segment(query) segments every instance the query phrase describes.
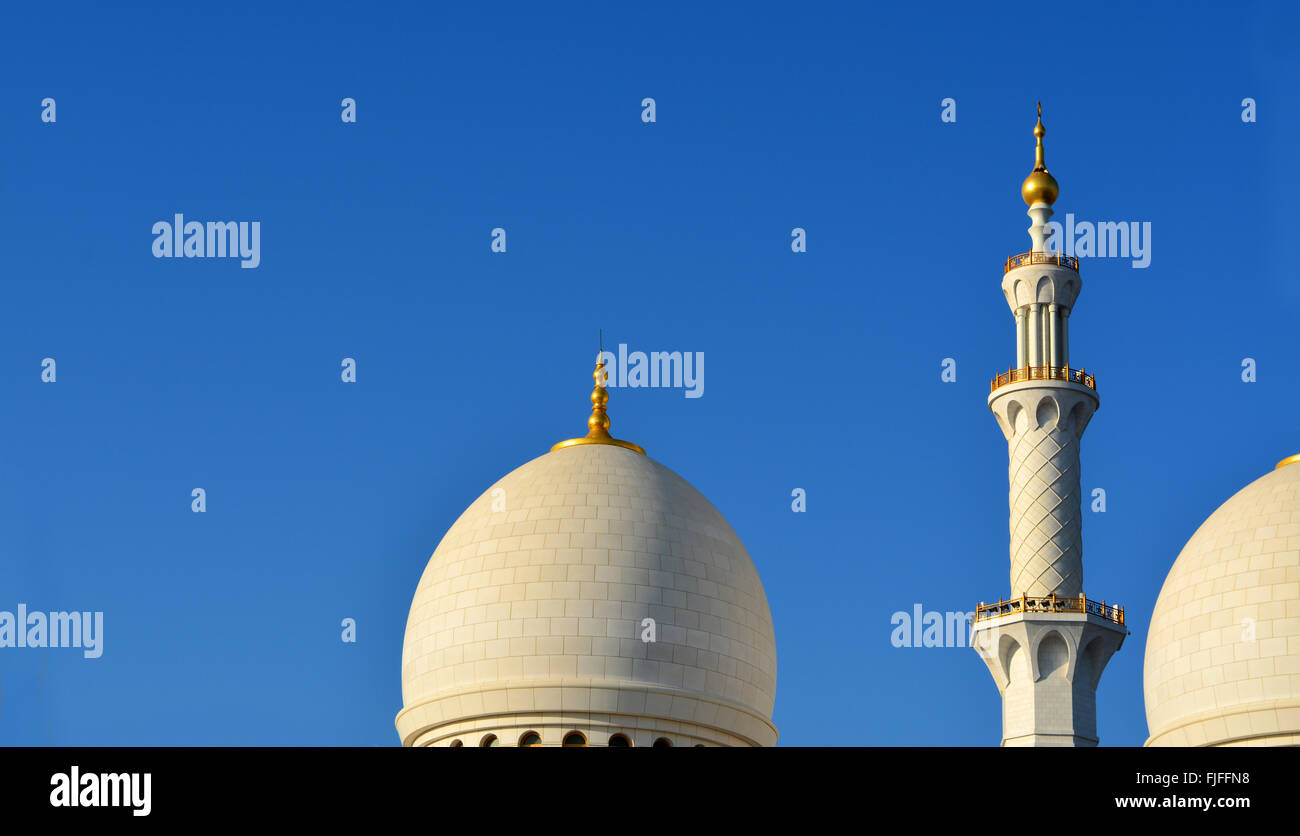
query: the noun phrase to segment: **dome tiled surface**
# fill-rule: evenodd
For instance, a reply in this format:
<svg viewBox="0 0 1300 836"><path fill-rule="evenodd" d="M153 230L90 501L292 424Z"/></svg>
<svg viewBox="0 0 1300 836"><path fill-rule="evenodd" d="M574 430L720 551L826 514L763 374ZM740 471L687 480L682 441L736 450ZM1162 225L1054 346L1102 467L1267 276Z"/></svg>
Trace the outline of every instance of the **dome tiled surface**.
<svg viewBox="0 0 1300 836"><path fill-rule="evenodd" d="M1146 649L1144 687L1151 745L1300 744L1300 465L1292 464L1272 471L1241 490L1214 512L1189 540L1166 579L1153 612Z"/></svg>
<svg viewBox="0 0 1300 836"><path fill-rule="evenodd" d="M774 701L776 662L772 621L761 582L743 545L721 514L684 479L642 454L611 445L589 444L555 450L521 466L484 492L451 527L431 558L418 585L408 618L402 661L404 713L419 705L440 706L426 726L494 710L477 696L509 690L511 702L531 685L536 696L521 694L509 712L581 710L661 715L685 722L744 728L747 738L755 737L754 723L768 725ZM641 641L645 618L655 621L656 642ZM543 692L560 704L539 705Z"/></svg>

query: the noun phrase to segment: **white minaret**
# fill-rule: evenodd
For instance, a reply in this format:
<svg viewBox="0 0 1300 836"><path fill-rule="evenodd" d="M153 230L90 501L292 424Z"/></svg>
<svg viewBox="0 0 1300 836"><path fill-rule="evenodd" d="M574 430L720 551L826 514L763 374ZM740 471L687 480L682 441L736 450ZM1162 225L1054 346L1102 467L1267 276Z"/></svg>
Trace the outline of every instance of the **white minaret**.
<svg viewBox="0 0 1300 836"><path fill-rule="evenodd" d="M1051 208L1060 188L1045 166L1040 103L1035 168L1022 184L1022 195L1029 208L1032 251L1007 258L1002 286L1016 325L1016 364L992 381L988 404L1007 439L1009 451L1010 557L1010 599L977 607L971 642L987 663L1003 698L1003 746L1092 746L1097 744L1095 693L1102 671L1127 634L1123 609L1083 595L1079 442L1099 402L1093 376L1069 364L1068 320L1081 288L1077 259L1049 250Z"/></svg>

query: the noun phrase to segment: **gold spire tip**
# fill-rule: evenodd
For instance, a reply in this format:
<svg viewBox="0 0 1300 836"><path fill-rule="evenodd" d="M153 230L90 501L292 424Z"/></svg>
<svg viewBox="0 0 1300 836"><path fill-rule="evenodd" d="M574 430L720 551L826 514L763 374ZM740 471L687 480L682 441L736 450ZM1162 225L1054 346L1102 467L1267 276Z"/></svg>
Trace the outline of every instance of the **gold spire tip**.
<svg viewBox="0 0 1300 836"><path fill-rule="evenodd" d="M1022 184L1022 197L1028 206L1032 206L1036 203L1045 203L1049 206L1053 204L1059 195L1059 184L1046 168L1043 141L1046 131L1042 121L1042 108L1041 100L1038 104L1038 119L1033 132L1036 138L1035 159L1035 168Z"/></svg>
<svg viewBox="0 0 1300 836"><path fill-rule="evenodd" d="M565 440L553 445L552 451L567 447L588 444L604 444L618 446L638 452L645 455L645 450L635 443L613 438L608 431L611 425L607 412L609 396L606 388L608 377L605 368L602 333L601 338L602 348L598 356L593 378L594 386L590 396L592 410L587 422L589 430L585 437Z"/></svg>

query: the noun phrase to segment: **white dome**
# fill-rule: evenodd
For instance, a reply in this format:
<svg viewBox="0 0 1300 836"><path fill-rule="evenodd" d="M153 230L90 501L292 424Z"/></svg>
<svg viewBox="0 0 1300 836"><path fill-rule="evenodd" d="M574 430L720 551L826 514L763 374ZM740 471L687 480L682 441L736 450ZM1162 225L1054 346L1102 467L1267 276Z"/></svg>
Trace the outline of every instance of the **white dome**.
<svg viewBox="0 0 1300 836"><path fill-rule="evenodd" d="M1150 624L1145 656L1144 689L1150 738L1146 745L1300 745L1300 464L1282 466L1246 486L1215 511L1193 535L1174 564L1159 595Z"/></svg>
<svg viewBox="0 0 1300 836"><path fill-rule="evenodd" d="M445 534L421 577L408 618L402 657L403 709L396 722L405 745L475 745L495 735L503 745L515 745L515 735L537 732L545 743L556 743L569 731L579 731L596 746L621 733L640 746L663 737L674 745L772 745L778 736L771 722L777 662L772 622L762 584L743 545L721 514L684 479L641 453L610 444L585 444L557 449L519 467L482 494ZM655 642L643 642L644 619L654 619Z"/></svg>

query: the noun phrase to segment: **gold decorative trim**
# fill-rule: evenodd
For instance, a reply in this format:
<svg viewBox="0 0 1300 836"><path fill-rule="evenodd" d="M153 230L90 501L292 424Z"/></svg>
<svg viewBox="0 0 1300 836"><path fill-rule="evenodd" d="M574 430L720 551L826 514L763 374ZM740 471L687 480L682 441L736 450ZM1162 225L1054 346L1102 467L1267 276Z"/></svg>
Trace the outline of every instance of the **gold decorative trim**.
<svg viewBox="0 0 1300 836"><path fill-rule="evenodd" d="M1094 376L1079 368L1048 366L1027 366L1016 369L1010 369L1005 373L1000 373L991 380L990 393L1005 385L1032 380L1060 380L1080 384L1095 391L1096 385Z"/></svg>
<svg viewBox="0 0 1300 836"><path fill-rule="evenodd" d="M1011 256L1006 259L1004 266L1004 275L1012 270L1022 266L1036 264L1051 264L1066 267L1079 274L1079 263L1077 257L1052 252L1032 251Z"/></svg>
<svg viewBox="0 0 1300 836"><path fill-rule="evenodd" d="M632 442L612 438L606 439L594 439L585 437L581 438L571 439L557 443L551 449L552 451L568 447L591 444L601 444L617 446L632 450L645 455L645 450L638 445Z"/></svg>
<svg viewBox="0 0 1300 836"><path fill-rule="evenodd" d="M1001 600L993 604L986 604L982 602L977 606L975 618L976 622L1011 614L1026 613L1084 613L1094 615L1121 625L1126 624L1124 607L1088 599L1083 595L1076 598L1070 597L1059 597L1053 594L1048 596L1030 596L1024 595L1019 599Z"/></svg>

